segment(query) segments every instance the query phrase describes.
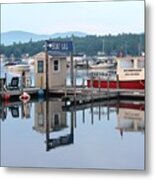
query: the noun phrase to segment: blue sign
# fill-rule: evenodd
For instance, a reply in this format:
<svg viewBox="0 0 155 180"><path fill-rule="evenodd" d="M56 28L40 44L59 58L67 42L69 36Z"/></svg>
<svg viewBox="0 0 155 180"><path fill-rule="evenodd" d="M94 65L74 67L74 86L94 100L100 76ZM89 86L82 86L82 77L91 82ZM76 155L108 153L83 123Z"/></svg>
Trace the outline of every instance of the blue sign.
<svg viewBox="0 0 155 180"><path fill-rule="evenodd" d="M46 41L47 45L46 43L47 47L47 51L56 52L72 52L73 50L73 46L72 41L54 41L50 40L52 41Z"/></svg>

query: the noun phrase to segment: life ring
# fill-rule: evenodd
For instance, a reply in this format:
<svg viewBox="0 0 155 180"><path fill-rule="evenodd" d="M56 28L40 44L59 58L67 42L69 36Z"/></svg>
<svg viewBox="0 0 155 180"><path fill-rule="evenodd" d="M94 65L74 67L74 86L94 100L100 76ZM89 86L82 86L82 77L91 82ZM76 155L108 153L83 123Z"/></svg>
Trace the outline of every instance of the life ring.
<svg viewBox="0 0 155 180"><path fill-rule="evenodd" d="M30 99L30 95L28 93L24 92L23 92L21 96L19 98L22 102L27 103Z"/></svg>

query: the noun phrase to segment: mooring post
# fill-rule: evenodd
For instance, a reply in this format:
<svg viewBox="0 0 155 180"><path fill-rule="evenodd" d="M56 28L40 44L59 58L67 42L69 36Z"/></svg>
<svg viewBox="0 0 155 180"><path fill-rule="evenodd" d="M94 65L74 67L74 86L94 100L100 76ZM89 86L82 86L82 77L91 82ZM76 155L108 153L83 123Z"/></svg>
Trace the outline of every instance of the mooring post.
<svg viewBox="0 0 155 180"><path fill-rule="evenodd" d="M7 90L7 73L5 73L5 84Z"/></svg>
<svg viewBox="0 0 155 180"><path fill-rule="evenodd" d="M65 88L64 86L65 91L64 94L66 99L67 95L67 91L66 82L66 77L65 80Z"/></svg>
<svg viewBox="0 0 155 180"><path fill-rule="evenodd" d="M50 137L49 132L50 134L49 129L49 101L50 100L46 99L46 151L49 151L49 141Z"/></svg>
<svg viewBox="0 0 155 180"><path fill-rule="evenodd" d="M76 100L74 98L74 107L73 112L74 122L74 126L76 129L77 125L76 119L77 121L76 116Z"/></svg>
<svg viewBox="0 0 155 180"><path fill-rule="evenodd" d="M99 84L98 82L99 90L99 98L101 98L101 78L99 76Z"/></svg>
<svg viewBox="0 0 155 180"><path fill-rule="evenodd" d="M108 72L107 83L107 87L108 99L109 97L109 89L110 81L109 83L110 79L109 74Z"/></svg>
<svg viewBox="0 0 155 180"><path fill-rule="evenodd" d="M70 73L71 85L73 88L74 82L74 68L73 59L73 55L74 54L70 53L70 62L71 60L70 69Z"/></svg>
<svg viewBox="0 0 155 180"><path fill-rule="evenodd" d="M75 70L74 81L74 98L76 101L76 83L77 71L75 66ZM75 64L76 66L76 63Z"/></svg>
<svg viewBox="0 0 155 180"><path fill-rule="evenodd" d="M119 95L119 75L117 73L116 78L116 82L117 80L116 85L117 91L117 95Z"/></svg>
<svg viewBox="0 0 155 180"><path fill-rule="evenodd" d="M84 90L85 83L84 76L82 80L82 86Z"/></svg>
<svg viewBox="0 0 155 180"><path fill-rule="evenodd" d="M49 74L48 69L48 46L47 48L48 44L46 40L45 42L45 54L46 68L46 99L48 97L49 89L49 85L48 78Z"/></svg>
<svg viewBox="0 0 155 180"><path fill-rule="evenodd" d="M93 101L91 104L91 123L93 126L94 122L94 116L93 105Z"/></svg>
<svg viewBox="0 0 155 180"><path fill-rule="evenodd" d="M85 109L83 109L83 123L85 123Z"/></svg>
<svg viewBox="0 0 155 180"><path fill-rule="evenodd" d="M91 100L93 100L93 75L91 73Z"/></svg>

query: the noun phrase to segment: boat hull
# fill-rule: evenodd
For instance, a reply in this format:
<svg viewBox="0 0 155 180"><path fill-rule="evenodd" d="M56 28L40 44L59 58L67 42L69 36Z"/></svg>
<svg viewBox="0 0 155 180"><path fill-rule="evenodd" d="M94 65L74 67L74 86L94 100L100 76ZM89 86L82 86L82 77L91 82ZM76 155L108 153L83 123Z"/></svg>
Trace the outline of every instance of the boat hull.
<svg viewBox="0 0 155 180"><path fill-rule="evenodd" d="M145 80L140 80L124 81L119 81L117 85L117 83L118 82L113 80L108 82L109 81L104 80L98 81L100 80L87 80L87 87L100 88L98 87L103 88L107 88L114 89L118 88L123 89L145 89Z"/></svg>

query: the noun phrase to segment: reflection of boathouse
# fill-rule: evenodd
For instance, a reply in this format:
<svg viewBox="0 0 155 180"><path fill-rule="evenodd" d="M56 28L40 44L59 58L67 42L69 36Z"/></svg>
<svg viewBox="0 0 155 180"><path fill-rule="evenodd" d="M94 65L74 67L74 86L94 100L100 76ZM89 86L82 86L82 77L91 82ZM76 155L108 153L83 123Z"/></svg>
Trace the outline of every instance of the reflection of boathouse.
<svg viewBox="0 0 155 180"><path fill-rule="evenodd" d="M120 105L117 117L117 129L120 130L121 135L123 135L123 132L144 132L145 128L144 113L144 104L136 104L132 103L128 104L124 103L125 104L120 104Z"/></svg>
<svg viewBox="0 0 155 180"><path fill-rule="evenodd" d="M49 101L48 104L48 114L46 117L46 108L47 106L46 101L45 101L35 104L35 117L34 126L33 128L37 131L41 133L46 133L47 129L47 122L48 124L48 131L50 132L54 131L58 131L66 127L67 127L66 116L66 112L62 111L63 102L59 101Z"/></svg>

